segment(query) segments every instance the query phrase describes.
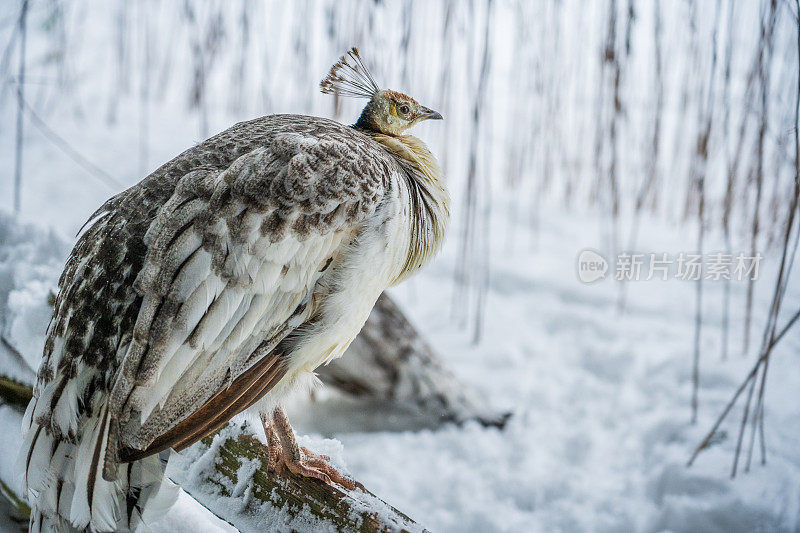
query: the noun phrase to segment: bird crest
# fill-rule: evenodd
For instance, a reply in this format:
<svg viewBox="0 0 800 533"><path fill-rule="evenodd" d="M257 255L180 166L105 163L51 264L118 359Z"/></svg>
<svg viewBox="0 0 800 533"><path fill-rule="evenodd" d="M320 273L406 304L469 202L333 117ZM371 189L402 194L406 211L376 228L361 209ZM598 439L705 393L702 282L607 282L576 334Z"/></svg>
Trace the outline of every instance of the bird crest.
<svg viewBox="0 0 800 533"><path fill-rule="evenodd" d="M327 75L320 83L321 91L326 94L333 94L350 97L371 99L380 92L380 89L360 56L357 48L353 47L334 64Z"/></svg>

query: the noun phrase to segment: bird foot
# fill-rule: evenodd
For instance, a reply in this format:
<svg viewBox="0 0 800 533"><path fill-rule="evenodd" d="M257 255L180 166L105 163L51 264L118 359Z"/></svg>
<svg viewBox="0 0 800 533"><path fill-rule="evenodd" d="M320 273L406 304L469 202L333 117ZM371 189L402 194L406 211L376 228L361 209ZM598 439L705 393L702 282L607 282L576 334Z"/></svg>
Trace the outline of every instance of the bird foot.
<svg viewBox="0 0 800 533"><path fill-rule="evenodd" d="M295 438L287 417L281 408L277 408L272 412L271 423L268 415L261 413L261 420L267 437L268 451L268 472L282 472L287 471L300 476L318 479L329 485L337 484L349 490L364 489L363 485L344 476L329 463L329 457L313 452L305 447L299 446Z"/></svg>

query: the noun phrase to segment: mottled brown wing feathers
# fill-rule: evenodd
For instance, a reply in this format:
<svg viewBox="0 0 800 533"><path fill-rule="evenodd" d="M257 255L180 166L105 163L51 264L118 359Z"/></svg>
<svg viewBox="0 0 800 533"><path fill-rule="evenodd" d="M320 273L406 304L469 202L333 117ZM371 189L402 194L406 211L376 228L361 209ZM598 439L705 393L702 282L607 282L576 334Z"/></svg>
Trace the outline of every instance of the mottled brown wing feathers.
<svg viewBox="0 0 800 533"><path fill-rule="evenodd" d="M120 451L120 461L125 462L134 461L171 448L180 451L193 444L225 424L228 420L260 399L282 378L286 370L285 362L282 354L276 352L263 358L232 382L230 386L218 392L199 409L168 431L154 440L146 450L136 450L132 448L125 448Z"/></svg>

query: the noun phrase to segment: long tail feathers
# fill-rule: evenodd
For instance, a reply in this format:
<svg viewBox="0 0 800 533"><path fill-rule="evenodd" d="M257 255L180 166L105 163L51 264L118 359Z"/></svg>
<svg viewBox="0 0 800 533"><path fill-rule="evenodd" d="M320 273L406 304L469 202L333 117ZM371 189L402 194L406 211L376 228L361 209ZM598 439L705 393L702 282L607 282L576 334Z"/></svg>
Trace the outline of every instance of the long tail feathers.
<svg viewBox="0 0 800 533"><path fill-rule="evenodd" d="M77 442L52 434L49 429L28 418L22 432L26 433L20 457L25 475L25 483L31 507L30 531L79 531L88 529L99 532L149 530L148 524L164 514L177 498L179 488L163 476L163 466L158 456L152 456L132 463L117 465L115 481L108 481L102 476L110 422L107 408L104 404L94 416L82 421Z"/></svg>
<svg viewBox="0 0 800 533"><path fill-rule="evenodd" d="M70 522L77 527L85 527L90 523L97 531L114 531L121 518L122 509L119 507L120 479L111 483L102 478L102 464L104 460L110 419L105 405L101 408L99 416L88 423L77 450L74 471L75 491L70 509Z"/></svg>

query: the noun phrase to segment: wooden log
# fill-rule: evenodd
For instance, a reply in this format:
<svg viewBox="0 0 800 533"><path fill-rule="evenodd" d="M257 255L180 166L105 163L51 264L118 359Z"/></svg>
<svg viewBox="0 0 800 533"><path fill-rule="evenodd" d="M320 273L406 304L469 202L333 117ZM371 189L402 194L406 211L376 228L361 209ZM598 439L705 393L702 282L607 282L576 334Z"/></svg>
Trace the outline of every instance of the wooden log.
<svg viewBox="0 0 800 533"><path fill-rule="evenodd" d="M308 531L325 530L368 533L406 531L426 531L411 519L367 490L348 491L338 486L330 486L318 480L285 473L266 472L267 448L253 433L248 424L231 424L216 434L208 437L177 457L171 457L168 473L173 480L179 481L186 492L209 509L243 531L286 530ZM189 474L198 465L208 465L199 473ZM238 510L233 513L229 512L233 506Z"/></svg>
<svg viewBox="0 0 800 533"><path fill-rule="evenodd" d="M32 397L32 390L31 386L19 382L4 375L0 375L0 398L5 403L20 411L24 411Z"/></svg>

